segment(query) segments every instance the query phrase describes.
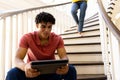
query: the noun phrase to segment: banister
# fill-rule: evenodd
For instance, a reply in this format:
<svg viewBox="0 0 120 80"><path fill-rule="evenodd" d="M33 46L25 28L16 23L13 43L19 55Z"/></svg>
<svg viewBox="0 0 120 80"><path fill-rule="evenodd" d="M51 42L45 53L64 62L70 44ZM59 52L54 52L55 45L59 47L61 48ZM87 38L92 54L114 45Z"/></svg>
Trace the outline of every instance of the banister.
<svg viewBox="0 0 120 80"><path fill-rule="evenodd" d="M105 22L108 26L108 27L110 30L119 41L120 41L120 31L114 24L111 20L106 11L105 12L105 8L104 8L101 0L97 0L99 6L100 12Z"/></svg>
<svg viewBox="0 0 120 80"><path fill-rule="evenodd" d="M15 11L14 11L3 13L0 14L0 19L2 19L9 16L13 16L12 15L21 13L34 10L45 8L51 8L49 7L59 6L72 3L73 2L66 2L64 3L56 4L43 6L39 7L32 8L26 9Z"/></svg>

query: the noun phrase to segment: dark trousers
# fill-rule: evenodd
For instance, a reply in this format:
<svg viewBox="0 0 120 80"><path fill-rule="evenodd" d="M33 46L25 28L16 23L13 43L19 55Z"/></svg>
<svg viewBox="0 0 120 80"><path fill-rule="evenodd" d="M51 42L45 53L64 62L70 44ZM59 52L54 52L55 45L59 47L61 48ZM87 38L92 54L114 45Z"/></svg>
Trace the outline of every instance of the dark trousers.
<svg viewBox="0 0 120 80"><path fill-rule="evenodd" d="M6 80L77 80L76 77L76 72L75 68L71 65L69 65L69 70L67 74L63 75L53 74L39 75L38 77L32 78L28 78L25 76L25 72L17 68L14 68L12 69L7 73Z"/></svg>

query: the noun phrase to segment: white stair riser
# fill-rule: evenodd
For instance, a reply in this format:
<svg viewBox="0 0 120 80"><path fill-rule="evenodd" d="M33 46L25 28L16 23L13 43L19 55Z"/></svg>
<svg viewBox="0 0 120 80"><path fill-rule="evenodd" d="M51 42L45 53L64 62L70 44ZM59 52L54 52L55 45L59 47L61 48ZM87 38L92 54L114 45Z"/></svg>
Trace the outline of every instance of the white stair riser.
<svg viewBox="0 0 120 80"><path fill-rule="evenodd" d="M75 66L77 73L78 74L104 74L104 69L103 65L90 65L88 66Z"/></svg>
<svg viewBox="0 0 120 80"><path fill-rule="evenodd" d="M69 59L69 61L102 61L102 55L100 54L67 54L67 55ZM56 56L56 59L60 59L59 58L56 54L55 58Z"/></svg>
<svg viewBox="0 0 120 80"><path fill-rule="evenodd" d="M86 43L100 43L100 37L99 36L97 37L93 37L81 38L82 39L78 38L68 39L64 39L64 43L67 44L73 44Z"/></svg>
<svg viewBox="0 0 120 80"><path fill-rule="evenodd" d="M100 45L72 45L70 46L65 46L66 51L69 52L75 52L73 53L78 52L97 52L101 51L101 49Z"/></svg>
<svg viewBox="0 0 120 80"><path fill-rule="evenodd" d="M98 29L99 29L99 25L95 25L95 26L84 28L83 31L91 30ZM73 28L68 29L70 30L66 32L64 33L76 32L77 32L77 26ZM72 29L72 30L71 31L71 29Z"/></svg>
<svg viewBox="0 0 120 80"><path fill-rule="evenodd" d="M100 31L98 30L95 31L83 32L83 36L87 36L98 35L100 34ZM61 35L63 39L64 38L71 37L71 36L78 37L80 35L76 33L74 34Z"/></svg>

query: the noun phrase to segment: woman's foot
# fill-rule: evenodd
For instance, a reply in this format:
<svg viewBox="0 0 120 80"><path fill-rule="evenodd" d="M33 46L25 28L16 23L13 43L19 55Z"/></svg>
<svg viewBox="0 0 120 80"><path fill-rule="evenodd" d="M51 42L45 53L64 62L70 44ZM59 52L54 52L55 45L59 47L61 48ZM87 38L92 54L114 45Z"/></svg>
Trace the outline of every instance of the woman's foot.
<svg viewBox="0 0 120 80"><path fill-rule="evenodd" d="M81 36L79 37L83 37L83 36L82 32L78 32L78 34Z"/></svg>

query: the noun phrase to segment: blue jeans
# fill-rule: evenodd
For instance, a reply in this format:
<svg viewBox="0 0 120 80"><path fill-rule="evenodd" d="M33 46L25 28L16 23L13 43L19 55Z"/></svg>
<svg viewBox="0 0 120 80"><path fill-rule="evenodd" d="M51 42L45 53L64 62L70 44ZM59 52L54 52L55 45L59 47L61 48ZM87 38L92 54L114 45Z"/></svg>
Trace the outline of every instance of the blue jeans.
<svg viewBox="0 0 120 80"><path fill-rule="evenodd" d="M9 71L6 77L6 80L63 80L61 79L66 80L77 80L76 77L76 72L75 68L71 65L69 66L69 70L67 74L63 75L53 74L39 75L38 77L32 78L28 78L25 76L25 72L17 68L14 68Z"/></svg>
<svg viewBox="0 0 120 80"><path fill-rule="evenodd" d="M79 2L72 3L71 12L71 13L73 17L73 18L78 26L78 32L82 32L83 30L84 19L85 17L87 6L87 2L83 1L79 1ZM77 15L78 9L80 9L79 18Z"/></svg>

